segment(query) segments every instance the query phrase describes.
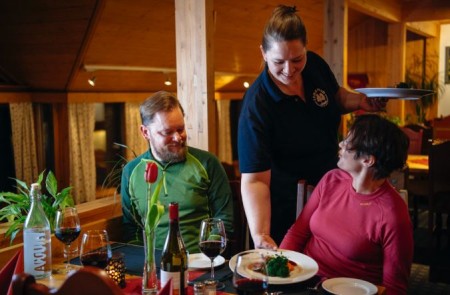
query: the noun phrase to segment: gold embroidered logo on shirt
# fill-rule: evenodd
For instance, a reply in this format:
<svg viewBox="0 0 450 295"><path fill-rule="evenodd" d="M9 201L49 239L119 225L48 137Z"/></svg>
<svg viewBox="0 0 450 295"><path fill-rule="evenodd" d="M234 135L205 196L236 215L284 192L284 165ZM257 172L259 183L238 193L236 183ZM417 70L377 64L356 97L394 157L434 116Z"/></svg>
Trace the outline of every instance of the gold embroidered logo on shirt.
<svg viewBox="0 0 450 295"><path fill-rule="evenodd" d="M320 107L326 107L328 104L328 98L324 90L318 88L314 90L313 95L313 99L317 106L318 105Z"/></svg>

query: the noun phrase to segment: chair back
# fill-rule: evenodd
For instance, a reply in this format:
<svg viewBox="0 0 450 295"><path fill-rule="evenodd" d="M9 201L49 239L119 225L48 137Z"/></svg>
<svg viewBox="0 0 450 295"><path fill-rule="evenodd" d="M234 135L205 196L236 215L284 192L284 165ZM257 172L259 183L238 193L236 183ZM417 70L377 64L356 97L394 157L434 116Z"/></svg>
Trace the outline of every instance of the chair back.
<svg viewBox="0 0 450 295"><path fill-rule="evenodd" d="M309 199L314 189L314 186L310 185L308 185L306 180L302 179L299 179L297 185L297 200L296 217L298 217Z"/></svg>
<svg viewBox="0 0 450 295"><path fill-rule="evenodd" d="M393 171L389 177L389 181L392 185L399 193L402 198L408 206L408 193L406 189L409 176L409 170L410 169L406 168L405 169L401 169Z"/></svg>
<svg viewBox="0 0 450 295"><path fill-rule="evenodd" d="M233 196L234 208L234 236L231 241L230 252L229 254L233 255L246 250L249 248L249 231L248 224L243 205L242 201L241 186L241 182L239 179L229 180L230 187L232 191Z"/></svg>
<svg viewBox="0 0 450 295"><path fill-rule="evenodd" d="M408 128L416 132L420 132L421 129L422 131L422 144L421 153L419 154L428 155L429 153L429 149L433 140L433 127L424 125L422 124L409 124L404 126L404 128Z"/></svg>
<svg viewBox="0 0 450 295"><path fill-rule="evenodd" d="M441 194L450 194L450 141L446 141L441 143L432 145L430 150L429 161L429 171L430 187L432 195Z"/></svg>
<svg viewBox="0 0 450 295"><path fill-rule="evenodd" d="M443 142L435 143L430 147L429 162L429 194L428 192L429 200L428 228L430 232L434 232L435 226L440 227L439 222L436 220L436 225L434 218L435 213L450 213L450 141L445 141ZM437 219L439 219L438 215Z"/></svg>
<svg viewBox="0 0 450 295"><path fill-rule="evenodd" d="M450 116L446 116L446 117L439 118L435 118L432 122L433 130L433 139L446 140L450 140Z"/></svg>
<svg viewBox="0 0 450 295"><path fill-rule="evenodd" d="M105 271L94 267L83 267L68 277L57 291L52 291L46 286L36 282L34 276L24 273L14 275L12 285L13 295L76 295L80 294L85 295L123 295L121 290L108 276Z"/></svg>
<svg viewBox="0 0 450 295"><path fill-rule="evenodd" d="M408 151L409 154L421 154L422 152L422 144L423 130L421 129L417 131L415 131L407 127L401 127L402 131L409 137L410 143Z"/></svg>

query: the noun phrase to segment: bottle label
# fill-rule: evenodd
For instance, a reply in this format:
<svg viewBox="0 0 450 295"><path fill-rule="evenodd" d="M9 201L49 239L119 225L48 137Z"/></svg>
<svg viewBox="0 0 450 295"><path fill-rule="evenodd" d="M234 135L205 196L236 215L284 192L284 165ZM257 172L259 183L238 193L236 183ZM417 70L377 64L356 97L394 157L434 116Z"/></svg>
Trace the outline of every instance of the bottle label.
<svg viewBox="0 0 450 295"><path fill-rule="evenodd" d="M23 236L24 242L24 271L35 276L36 279L47 277L51 274L51 250L49 241L50 237L45 237L47 236L45 232L35 232L25 231Z"/></svg>
<svg viewBox="0 0 450 295"><path fill-rule="evenodd" d="M183 289L187 286L187 272L169 272L165 271L161 269L160 276L161 288L165 286L170 279L172 279L172 283L173 295L177 295L184 294L184 289L182 293L180 290L182 287ZM183 286L181 286L181 274L184 273L183 278L184 282Z"/></svg>

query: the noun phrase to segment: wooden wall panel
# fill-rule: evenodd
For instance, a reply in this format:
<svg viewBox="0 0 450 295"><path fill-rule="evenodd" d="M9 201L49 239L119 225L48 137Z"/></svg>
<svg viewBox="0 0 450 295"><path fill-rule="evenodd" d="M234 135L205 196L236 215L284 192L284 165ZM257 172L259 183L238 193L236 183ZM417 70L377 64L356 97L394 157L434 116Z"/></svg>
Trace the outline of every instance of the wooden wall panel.
<svg viewBox="0 0 450 295"><path fill-rule="evenodd" d="M386 74L389 68L386 62L387 56L387 24L381 21L369 17L366 21L350 29L348 35L348 73L366 73L369 78L369 82L368 87L387 87Z"/></svg>

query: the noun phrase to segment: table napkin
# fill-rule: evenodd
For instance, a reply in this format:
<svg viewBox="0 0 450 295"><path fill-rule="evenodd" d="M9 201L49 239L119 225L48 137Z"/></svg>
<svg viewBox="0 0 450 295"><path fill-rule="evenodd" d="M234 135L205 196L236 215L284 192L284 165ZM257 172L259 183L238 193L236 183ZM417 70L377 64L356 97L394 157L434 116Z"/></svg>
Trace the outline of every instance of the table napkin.
<svg viewBox="0 0 450 295"><path fill-rule="evenodd" d="M14 274L24 273L23 254L23 250L19 250L5 265L0 271L0 294L5 294L12 295L12 289L11 282Z"/></svg>

